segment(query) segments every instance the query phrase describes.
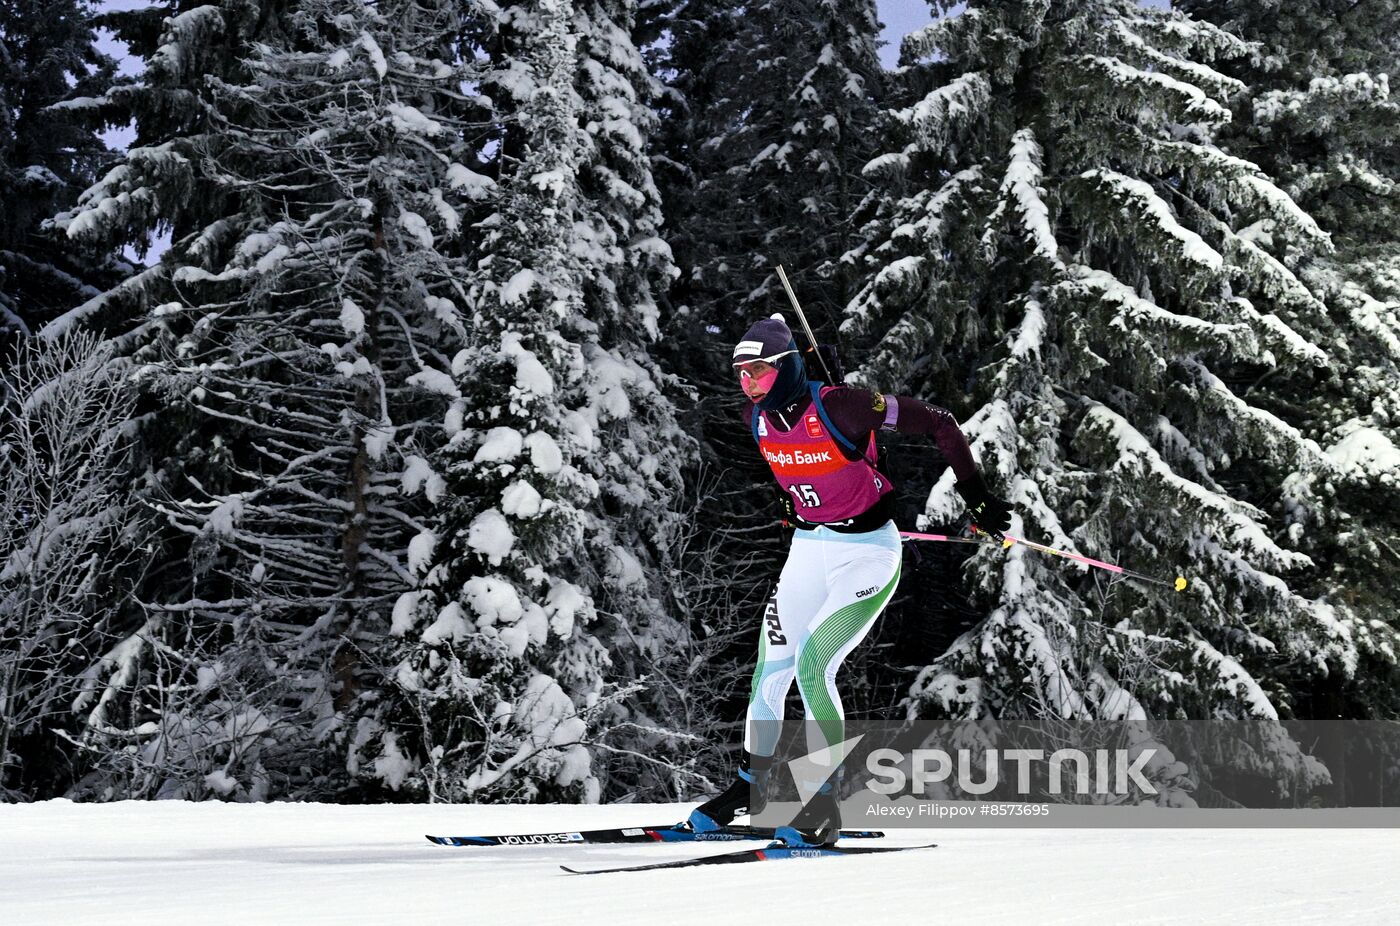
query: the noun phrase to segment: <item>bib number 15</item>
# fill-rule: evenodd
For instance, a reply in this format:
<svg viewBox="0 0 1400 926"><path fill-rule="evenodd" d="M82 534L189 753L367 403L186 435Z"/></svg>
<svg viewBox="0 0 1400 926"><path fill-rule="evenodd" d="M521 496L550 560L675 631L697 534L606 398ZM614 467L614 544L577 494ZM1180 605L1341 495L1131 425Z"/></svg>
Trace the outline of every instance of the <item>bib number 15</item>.
<svg viewBox="0 0 1400 926"><path fill-rule="evenodd" d="M795 484L789 486L789 490L793 492L800 504L806 508L813 508L821 506L821 501L813 485L809 484Z"/></svg>

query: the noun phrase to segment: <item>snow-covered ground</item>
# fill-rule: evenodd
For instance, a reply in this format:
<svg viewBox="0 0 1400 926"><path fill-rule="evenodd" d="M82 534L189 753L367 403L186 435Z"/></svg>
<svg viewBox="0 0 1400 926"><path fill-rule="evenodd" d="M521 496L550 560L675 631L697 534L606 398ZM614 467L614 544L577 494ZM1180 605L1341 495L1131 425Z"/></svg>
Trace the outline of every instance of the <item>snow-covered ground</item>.
<svg viewBox="0 0 1400 926"><path fill-rule="evenodd" d="M939 848L886 857L796 861L585 877L560 873L562 861L598 867L728 851L733 844L594 847L450 848L428 844L422 834L510 833L654 823L683 817L682 806L341 806L308 804L130 803L83 805L60 802L0 806L0 923L208 924L511 923L534 924L715 923L940 923L1247 924L1393 922L1400 907L1400 833L1386 830L945 829L893 831L886 844L938 840Z"/></svg>

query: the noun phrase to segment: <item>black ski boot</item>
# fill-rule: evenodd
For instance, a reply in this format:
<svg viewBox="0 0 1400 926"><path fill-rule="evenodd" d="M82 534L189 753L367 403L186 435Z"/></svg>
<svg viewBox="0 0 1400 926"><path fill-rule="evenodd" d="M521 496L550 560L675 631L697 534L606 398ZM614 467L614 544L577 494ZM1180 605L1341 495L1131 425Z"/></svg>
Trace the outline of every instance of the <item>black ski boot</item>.
<svg viewBox="0 0 1400 926"><path fill-rule="evenodd" d="M840 835L841 821L838 788L835 782L828 780L811 798L796 815L789 826L779 827L774 835L777 840L791 847L823 847L835 844Z"/></svg>
<svg viewBox="0 0 1400 926"><path fill-rule="evenodd" d="M729 825L738 816L746 813L751 815L760 812L767 803L772 756L756 756L749 753L743 766L738 769L736 780L725 791L701 805L690 814L688 821L692 829L698 833L715 831Z"/></svg>

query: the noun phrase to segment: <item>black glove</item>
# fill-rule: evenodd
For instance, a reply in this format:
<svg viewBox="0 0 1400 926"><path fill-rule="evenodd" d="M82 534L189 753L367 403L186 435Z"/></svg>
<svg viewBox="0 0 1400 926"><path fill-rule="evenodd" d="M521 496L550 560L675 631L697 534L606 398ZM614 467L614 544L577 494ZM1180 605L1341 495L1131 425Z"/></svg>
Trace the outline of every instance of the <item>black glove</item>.
<svg viewBox="0 0 1400 926"><path fill-rule="evenodd" d="M796 519L796 509L794 497L790 492L783 490L781 493L781 502L783 514L782 519L785 526Z"/></svg>
<svg viewBox="0 0 1400 926"><path fill-rule="evenodd" d="M974 527L1000 541L1004 539L1003 533L1010 527L1012 506L1006 501L993 495L979 476L972 479L957 482L955 488L966 503L969 517Z"/></svg>

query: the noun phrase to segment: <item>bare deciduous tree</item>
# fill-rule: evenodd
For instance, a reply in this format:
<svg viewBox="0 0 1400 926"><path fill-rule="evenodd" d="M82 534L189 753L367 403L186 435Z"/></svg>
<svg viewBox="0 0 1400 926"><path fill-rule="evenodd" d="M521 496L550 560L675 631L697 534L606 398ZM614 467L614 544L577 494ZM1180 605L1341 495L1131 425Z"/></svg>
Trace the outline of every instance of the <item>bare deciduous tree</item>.
<svg viewBox="0 0 1400 926"><path fill-rule="evenodd" d="M29 339L18 343L0 365L0 468L5 474L0 493L0 795L20 793L7 786L20 779L27 752L21 742L38 743L48 725L86 709L84 724L102 726L110 695L84 700L83 693L131 670L119 657L135 647L121 626L126 592L119 577L130 575L139 551L139 517L128 484L119 470L133 399L109 346L91 334L75 334L53 340Z"/></svg>

